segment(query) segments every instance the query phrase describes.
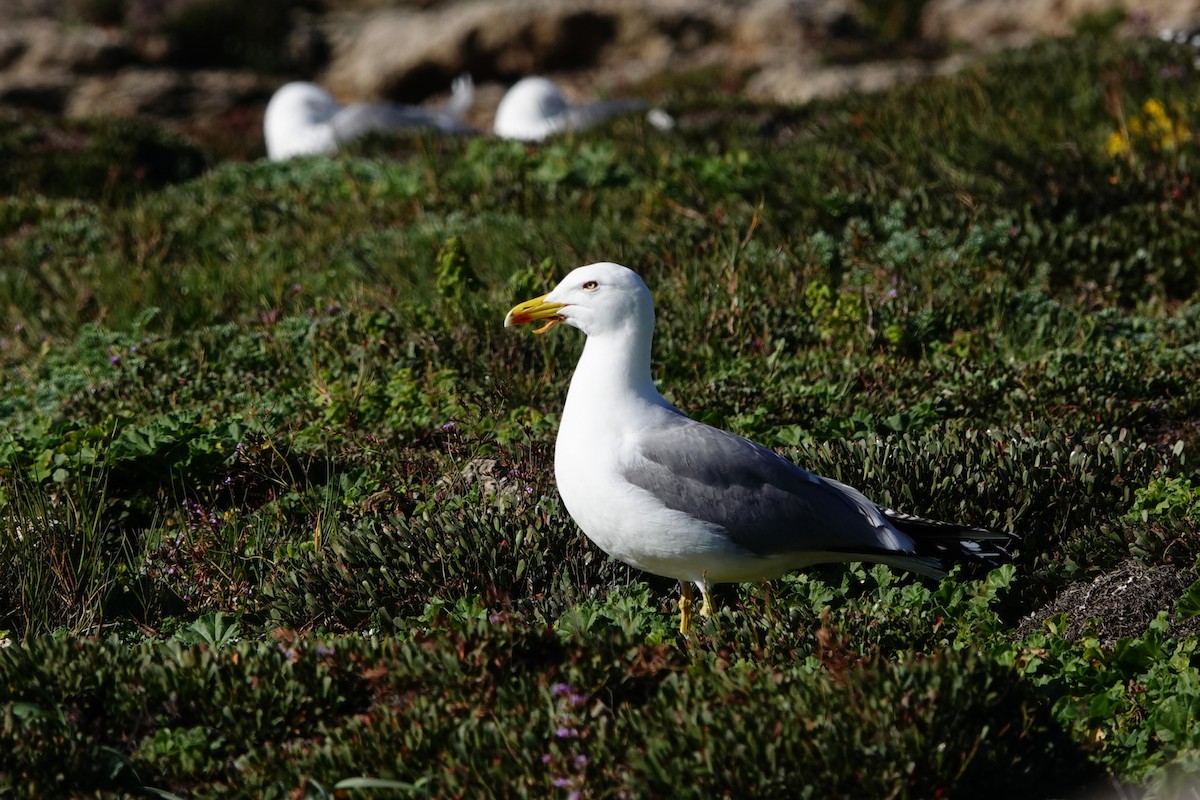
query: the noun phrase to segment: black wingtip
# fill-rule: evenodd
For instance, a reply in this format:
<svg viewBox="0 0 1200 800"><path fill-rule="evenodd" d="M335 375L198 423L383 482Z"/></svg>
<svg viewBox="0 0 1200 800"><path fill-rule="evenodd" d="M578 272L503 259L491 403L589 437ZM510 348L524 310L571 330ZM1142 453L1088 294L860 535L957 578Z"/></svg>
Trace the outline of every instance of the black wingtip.
<svg viewBox="0 0 1200 800"><path fill-rule="evenodd" d="M916 516L886 508L881 510L886 519L918 545L918 554L933 556L948 567L959 563L995 567L1013 561L1012 548L1019 544L1020 538L1017 534L974 527L969 527Z"/></svg>

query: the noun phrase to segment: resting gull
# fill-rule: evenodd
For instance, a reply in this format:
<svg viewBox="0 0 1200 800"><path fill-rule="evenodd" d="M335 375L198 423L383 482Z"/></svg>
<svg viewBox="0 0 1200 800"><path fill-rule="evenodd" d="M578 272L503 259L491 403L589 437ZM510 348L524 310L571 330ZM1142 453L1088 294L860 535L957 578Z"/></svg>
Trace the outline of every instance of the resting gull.
<svg viewBox="0 0 1200 800"><path fill-rule="evenodd" d="M644 571L680 580L681 632L689 631L693 583L702 593L701 615L709 616L713 609L709 588L716 583L771 580L798 568L831 561L876 561L935 577L944 576L951 564L969 561L992 567L1007 559L1013 535L915 517L878 506L854 488L804 470L774 452L747 439L690 419L660 396L651 378L650 363L655 318L651 293L637 273L611 262L576 268L549 293L513 307L504 319L507 326L543 321L539 334L562 322L583 331L587 339L569 387L556 443L555 478L566 509L589 539L611 556Z"/></svg>
<svg viewBox="0 0 1200 800"><path fill-rule="evenodd" d="M291 82L278 89L269 101L264 118L264 134L269 158L276 161L303 156L333 153L342 144L371 132L411 128L426 128L448 133L470 133L475 132L462 120L474 100L474 85L469 75L462 75L452 83L452 98L442 108L427 108L383 102L340 105L323 87L307 82Z"/></svg>
<svg viewBox="0 0 1200 800"><path fill-rule="evenodd" d="M511 87L502 99L497 109L493 126L494 133L501 138L524 141L539 141L553 135L586 129L612 116L645 108L645 102L636 99L603 101L580 104L569 104L556 83L542 77L529 77L521 80ZM653 109L647 113L647 118L656 128L665 129L672 127L675 122L664 111Z"/></svg>

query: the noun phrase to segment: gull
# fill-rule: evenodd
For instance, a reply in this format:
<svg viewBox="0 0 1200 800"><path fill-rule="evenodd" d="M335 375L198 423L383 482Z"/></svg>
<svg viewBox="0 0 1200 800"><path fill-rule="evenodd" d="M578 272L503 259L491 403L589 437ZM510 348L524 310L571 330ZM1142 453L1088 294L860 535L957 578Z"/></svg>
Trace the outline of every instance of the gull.
<svg viewBox="0 0 1200 800"><path fill-rule="evenodd" d="M539 141L556 134L586 129L612 116L645 108L645 103L637 99L603 101L581 104L569 104L558 86L548 79L536 76L522 79L509 89L497 108L493 126L494 133L501 138L522 141ZM652 109L647 114L647 119L655 127L664 130L674 126L674 120L661 109Z"/></svg>
<svg viewBox="0 0 1200 800"><path fill-rule="evenodd" d="M769 449L740 436L691 419L664 399L653 383L650 366L655 317L650 289L633 270L605 261L574 269L549 293L514 306L506 315L505 326L544 322L534 333L544 333L561 323L581 330L587 338L568 390L556 442L554 471L557 487L567 511L587 537L610 556L638 569L680 581L680 632L687 634L693 614L693 584L702 594L701 616L714 613L710 587L716 584L765 581L819 562L875 561L933 577L944 577L952 564L965 561L993 567L1005 561L1014 535L921 518L881 507L851 486L811 473Z"/></svg>
<svg viewBox="0 0 1200 800"><path fill-rule="evenodd" d="M342 144L371 132L411 128L423 128L458 134L475 132L462 120L474 100L474 85L470 75L462 75L452 83L452 98L442 108L426 108L383 102L341 105L323 87L307 82L291 82L278 89L269 101L264 118L264 134L269 159L279 161L295 157L333 153Z"/></svg>

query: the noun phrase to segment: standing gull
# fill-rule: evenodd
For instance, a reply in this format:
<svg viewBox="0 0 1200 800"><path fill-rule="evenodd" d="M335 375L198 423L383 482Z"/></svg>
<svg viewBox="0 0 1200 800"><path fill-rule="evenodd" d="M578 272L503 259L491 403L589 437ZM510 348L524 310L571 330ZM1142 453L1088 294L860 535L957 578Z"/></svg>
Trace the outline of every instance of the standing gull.
<svg viewBox="0 0 1200 800"><path fill-rule="evenodd" d="M326 90L315 84L306 82L288 83L275 92L268 104L264 118L264 134L269 159L276 161L297 157L333 153L342 144L371 132L413 128L433 129L446 133L470 133L474 131L462 120L474 100L474 85L469 75L462 75L452 83L452 98L442 108L427 108L383 102L340 105Z"/></svg>
<svg viewBox="0 0 1200 800"><path fill-rule="evenodd" d="M709 616L713 609L709 588L716 583L770 580L798 568L824 562L861 560L885 563L935 577L943 577L954 562L974 562L993 567L1009 557L1005 547L1015 536L915 517L878 506L853 487L810 473L770 450L744 438L690 419L660 396L651 378L650 361L655 319L651 294L637 273L611 262L575 268L552 292L513 307L505 317L505 326L545 321L534 333L543 333L561 322L579 329L588 336L569 388L556 443L555 478L566 509L590 540L611 556L644 571L680 580L681 633L690 628L693 583L702 593L701 615Z"/></svg>

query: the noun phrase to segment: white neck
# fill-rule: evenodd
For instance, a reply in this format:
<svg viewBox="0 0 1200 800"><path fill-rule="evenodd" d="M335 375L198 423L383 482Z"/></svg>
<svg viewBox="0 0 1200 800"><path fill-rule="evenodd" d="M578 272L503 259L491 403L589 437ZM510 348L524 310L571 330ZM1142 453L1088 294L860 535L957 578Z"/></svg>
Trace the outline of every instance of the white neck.
<svg viewBox="0 0 1200 800"><path fill-rule="evenodd" d="M571 382L564 410L564 423L582 408L590 414L601 414L608 418L626 413L630 400L638 404L667 405L651 379L650 363L653 327L631 325L618 330L588 337Z"/></svg>

